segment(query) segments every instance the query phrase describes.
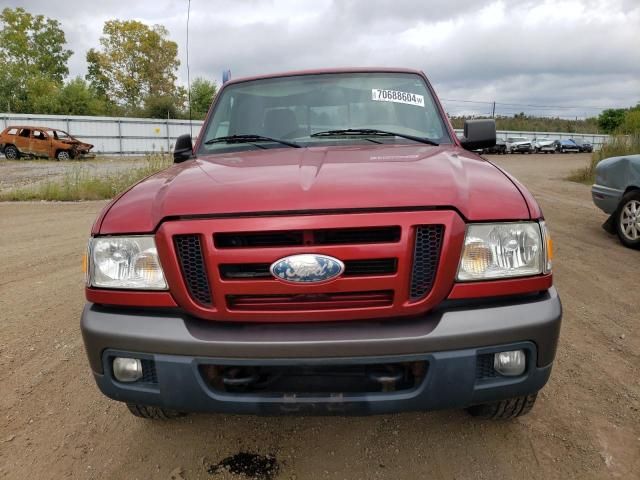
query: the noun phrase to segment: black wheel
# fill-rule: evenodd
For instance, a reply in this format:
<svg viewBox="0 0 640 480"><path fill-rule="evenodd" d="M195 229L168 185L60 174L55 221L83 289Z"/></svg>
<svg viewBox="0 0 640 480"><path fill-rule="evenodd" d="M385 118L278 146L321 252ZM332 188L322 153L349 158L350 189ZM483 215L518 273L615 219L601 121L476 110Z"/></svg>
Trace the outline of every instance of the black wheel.
<svg viewBox="0 0 640 480"><path fill-rule="evenodd" d="M146 419L159 420L168 420L181 417L187 415L184 413L162 408L162 407L126 403L129 410L134 416Z"/></svg>
<svg viewBox="0 0 640 480"><path fill-rule="evenodd" d="M616 219L616 232L622 244L628 247L636 249L640 249L640 190L635 190L625 194L615 215Z"/></svg>
<svg viewBox="0 0 640 480"><path fill-rule="evenodd" d="M537 397L537 393L530 395L512 398L492 403L478 405L470 407L466 410L473 416L496 420L506 420L515 418L526 414L530 412L534 405Z"/></svg>
<svg viewBox="0 0 640 480"><path fill-rule="evenodd" d="M5 147L4 152L6 159L11 160L16 160L20 158L20 154L18 150L15 146L11 145L9 145Z"/></svg>
<svg viewBox="0 0 640 480"><path fill-rule="evenodd" d="M69 152L70 151L63 150L61 150L57 152L56 157L57 160L60 161L70 160L72 158Z"/></svg>

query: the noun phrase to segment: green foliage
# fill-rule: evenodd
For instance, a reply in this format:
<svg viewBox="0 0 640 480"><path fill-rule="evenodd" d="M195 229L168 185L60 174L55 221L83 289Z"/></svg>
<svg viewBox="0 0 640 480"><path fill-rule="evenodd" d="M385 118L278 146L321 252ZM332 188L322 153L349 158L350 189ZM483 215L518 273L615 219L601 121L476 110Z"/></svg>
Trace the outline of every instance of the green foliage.
<svg viewBox="0 0 640 480"><path fill-rule="evenodd" d="M520 113L512 117L500 116L495 117L497 130L518 131L557 132L590 133L598 133L599 129L595 118L572 120L558 118L540 117ZM465 120L470 117L452 117L451 120L454 128L463 128Z"/></svg>
<svg viewBox="0 0 640 480"><path fill-rule="evenodd" d="M619 135L611 137L609 141L603 145L601 149L592 153L590 164L574 172L568 177L569 180L581 183L593 184L595 180L595 170L596 166L601 160L612 157L637 154L640 154L640 131L637 130L635 134L629 135Z"/></svg>
<svg viewBox="0 0 640 480"><path fill-rule="evenodd" d="M0 201L20 201L37 200L60 201L97 200L112 198L139 181L168 167L172 164L172 158L168 155L160 154L146 155L143 165L131 169L104 174L96 174L95 170L82 166L73 167L67 170L61 179L52 179L36 185L14 189L0 194Z"/></svg>
<svg viewBox="0 0 640 480"><path fill-rule="evenodd" d="M619 133L632 135L636 134L640 134L640 103L637 106L626 111L625 112L624 117L621 123L618 128Z"/></svg>
<svg viewBox="0 0 640 480"><path fill-rule="evenodd" d="M39 111L44 108L48 112L55 108L49 99L40 99L39 95L52 92L62 84L64 78L68 73L67 62L73 51L64 48L66 43L65 35L58 21L39 15L34 16L21 8L5 8L0 15L0 56L2 63L0 70L0 109L8 109L12 111ZM35 99L39 100L33 105Z"/></svg>
<svg viewBox="0 0 640 480"><path fill-rule="evenodd" d="M88 73L87 78L98 93L104 95L118 105L134 110L143 106L146 97L180 97L181 91L175 86L177 69L180 63L177 57L177 43L167 39L168 31L161 25L148 26L138 21L132 20L125 21L112 20L105 22L99 50L91 49L87 52Z"/></svg>
<svg viewBox="0 0 640 480"><path fill-rule="evenodd" d="M606 109L599 115L598 120L598 124L602 131L609 134L616 132L624 120L625 113L625 109Z"/></svg>
<svg viewBox="0 0 640 480"><path fill-rule="evenodd" d="M99 116L109 113L106 99L100 97L96 91L81 77L77 77L64 85L58 92L58 106L56 114Z"/></svg>
<svg viewBox="0 0 640 480"><path fill-rule="evenodd" d="M146 118L159 118L164 119L173 118L177 118L181 116L181 112L177 109L177 100L172 96L165 95L163 96L149 96L145 99L144 108L141 113Z"/></svg>
<svg viewBox="0 0 640 480"><path fill-rule="evenodd" d="M58 113L59 107L59 93L60 89L59 84L47 77L39 75L35 75L25 80L25 97L26 103L32 111L36 111L45 114L54 114Z"/></svg>
<svg viewBox="0 0 640 480"><path fill-rule="evenodd" d="M191 109L193 118L198 119L204 119L210 107L217 92L217 86L215 83L202 78L196 78L191 85Z"/></svg>

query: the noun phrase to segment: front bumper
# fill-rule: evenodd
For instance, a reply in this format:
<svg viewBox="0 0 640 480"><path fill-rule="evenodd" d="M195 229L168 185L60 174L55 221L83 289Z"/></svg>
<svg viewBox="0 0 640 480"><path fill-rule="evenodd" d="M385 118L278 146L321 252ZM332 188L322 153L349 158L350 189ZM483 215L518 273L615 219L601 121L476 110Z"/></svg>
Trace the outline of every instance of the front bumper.
<svg viewBox="0 0 640 480"><path fill-rule="evenodd" d="M511 150L514 152L528 152L532 150L532 149L531 145L527 144L528 145L521 145L513 146Z"/></svg>
<svg viewBox="0 0 640 480"><path fill-rule="evenodd" d="M606 213L611 215L616 211L623 196L624 192L620 190L601 185L595 184L592 187L592 198L595 205Z"/></svg>
<svg viewBox="0 0 640 480"><path fill-rule="evenodd" d="M562 311L557 292L553 288L539 295L472 306L458 302L447 303L419 318L361 322L289 324L236 324L202 321L176 314L171 315L106 309L93 304L87 305L82 316L82 333L95 379L102 392L115 400L161 406L182 411L211 411L235 413L327 412L350 413L383 413L399 411L462 407L535 392L542 388L549 377L559 335ZM386 363L423 361L428 364L427 374L418 386L408 391L383 393L292 396L268 396L236 394L215 391L207 385L199 371L201 365L282 365L300 366L309 365ZM528 364L526 372L518 377L477 378L476 369L478 355L523 347L527 354ZM123 384L113 378L110 365L112 356L131 356L154 361L155 367L155 384Z"/></svg>

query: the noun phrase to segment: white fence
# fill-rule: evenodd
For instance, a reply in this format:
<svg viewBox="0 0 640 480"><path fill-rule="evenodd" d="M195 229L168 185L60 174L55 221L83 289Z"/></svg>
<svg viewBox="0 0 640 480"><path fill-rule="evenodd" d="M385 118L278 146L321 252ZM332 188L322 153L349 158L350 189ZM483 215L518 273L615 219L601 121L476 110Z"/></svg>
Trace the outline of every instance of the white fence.
<svg viewBox="0 0 640 480"><path fill-rule="evenodd" d="M161 151L171 151L178 136L192 131L193 135L197 136L203 122L193 120L191 128L189 120L128 118L110 117L68 116L0 113L0 125L2 129L12 125L27 125L54 128L64 130L83 141L94 145L93 152L100 154L138 154Z"/></svg>
<svg viewBox="0 0 640 480"><path fill-rule="evenodd" d="M198 135L203 122L193 120L190 127L189 120L104 117L41 115L0 113L1 130L10 125L29 125L62 129L84 141L94 145L94 152L100 154L139 154L157 151L171 151L177 137L185 133L191 133L194 137ZM519 136L530 138L548 138L554 140L573 138L579 138L592 143L597 150L608 139L608 135L554 132L506 131L497 131L498 138L503 139ZM458 129L456 133L461 136L462 130Z"/></svg>

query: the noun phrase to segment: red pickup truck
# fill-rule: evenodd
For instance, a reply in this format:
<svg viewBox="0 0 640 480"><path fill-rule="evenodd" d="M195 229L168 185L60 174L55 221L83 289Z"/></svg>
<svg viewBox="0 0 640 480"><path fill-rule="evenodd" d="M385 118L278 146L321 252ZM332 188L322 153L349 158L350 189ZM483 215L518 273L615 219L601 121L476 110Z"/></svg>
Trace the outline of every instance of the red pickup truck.
<svg viewBox="0 0 640 480"><path fill-rule="evenodd" d="M374 68L304 71L227 81L217 96L194 146L188 134L177 139L174 154L175 165L136 184L105 207L93 226L87 254L86 304L80 323L92 372L103 394L127 404L133 414L147 418L168 418L188 412L268 413L379 413L460 407L477 416L508 419L528 412L550 376L560 329L562 304L552 283L550 238L541 211L531 194L505 171L471 151L495 144L495 123L490 120L466 121L464 138L458 140L425 74L415 70Z"/></svg>

